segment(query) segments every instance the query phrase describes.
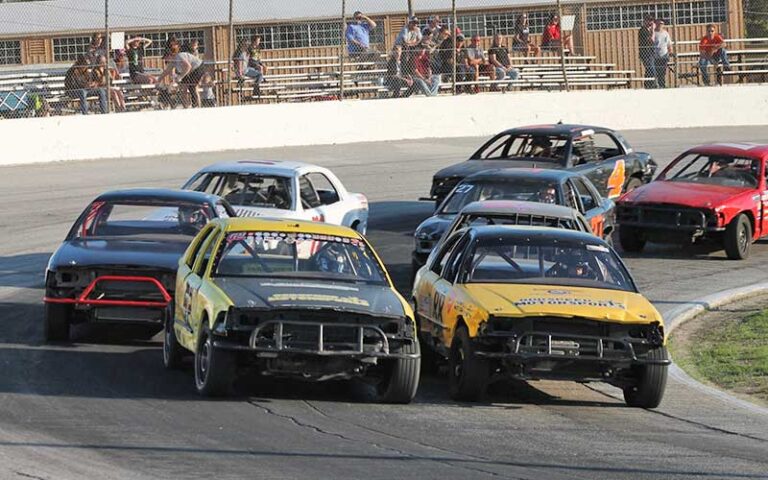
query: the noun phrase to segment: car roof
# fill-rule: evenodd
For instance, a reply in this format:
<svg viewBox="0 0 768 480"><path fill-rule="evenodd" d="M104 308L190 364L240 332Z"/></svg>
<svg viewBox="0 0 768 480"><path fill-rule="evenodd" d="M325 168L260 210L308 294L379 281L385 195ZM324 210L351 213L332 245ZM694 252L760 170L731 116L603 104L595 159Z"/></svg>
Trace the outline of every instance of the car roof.
<svg viewBox="0 0 768 480"><path fill-rule="evenodd" d="M495 225L491 226L477 226L469 227L468 230L473 231L476 238L480 240L501 238L511 240L526 240L536 237L545 238L551 240L569 243L581 243L604 246L608 246L605 241L587 232L548 227L526 226L504 226Z"/></svg>
<svg viewBox="0 0 768 480"><path fill-rule="evenodd" d="M154 201L177 201L195 203L215 203L221 199L218 196L202 192L185 190L154 188L136 188L134 189L128 189L114 190L102 193L95 199L99 201L120 201L131 200Z"/></svg>
<svg viewBox="0 0 768 480"><path fill-rule="evenodd" d="M531 133L552 135L565 136L575 136L577 137L590 134L596 131L604 131L611 130L603 127L577 124L566 124L558 123L556 124L549 124L533 125L518 127L506 130L502 133L520 134Z"/></svg>
<svg viewBox="0 0 768 480"><path fill-rule="evenodd" d="M768 144L763 144L743 142L734 142L732 143L718 143L702 145L691 148L685 153L715 154L719 154L755 158L760 158L768 156Z"/></svg>
<svg viewBox="0 0 768 480"><path fill-rule="evenodd" d="M322 235L328 235L352 238L362 238L360 234L351 228L330 224L318 222L289 220L273 220L258 218L239 217L237 218L228 218L215 220L214 222L222 226L226 232L254 232L261 231L295 233L306 233Z"/></svg>
<svg viewBox="0 0 768 480"><path fill-rule="evenodd" d="M494 169L484 170L467 177L464 181L475 180L498 180L526 178L535 178L548 181L560 182L562 179L575 176L581 176L578 173L566 170L547 169L535 168L506 168L502 169Z"/></svg>
<svg viewBox="0 0 768 480"><path fill-rule="evenodd" d="M235 173L258 174L292 177L299 171L307 168L316 169L320 169L320 167L307 163L295 161L273 160L244 160L222 162L210 165L203 168L200 173L218 172L225 173Z"/></svg>
<svg viewBox="0 0 768 480"><path fill-rule="evenodd" d="M573 209L565 206L545 203L523 201L501 200L489 200L469 203L461 210L460 215L471 214L521 214L525 215L530 214L561 218L574 218L575 214Z"/></svg>

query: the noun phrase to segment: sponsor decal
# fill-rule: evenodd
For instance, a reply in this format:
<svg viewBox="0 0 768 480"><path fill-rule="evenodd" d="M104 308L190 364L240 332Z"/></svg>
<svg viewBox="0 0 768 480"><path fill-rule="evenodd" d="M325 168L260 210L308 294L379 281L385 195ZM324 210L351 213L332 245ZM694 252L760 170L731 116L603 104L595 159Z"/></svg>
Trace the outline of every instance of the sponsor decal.
<svg viewBox="0 0 768 480"><path fill-rule="evenodd" d="M269 296L267 301L274 302L289 302L293 301L312 302L327 302L367 307L371 306L367 300L356 297L343 297L334 295L314 294L290 293L282 293Z"/></svg>
<svg viewBox="0 0 768 480"><path fill-rule="evenodd" d="M604 253L608 253L609 249L603 246L599 245L586 245L587 250L590 251L594 251Z"/></svg>
<svg viewBox="0 0 768 480"><path fill-rule="evenodd" d="M267 287L290 288L298 288L321 289L328 290L351 291L358 292L360 288L335 285L312 284L306 283L295 284L297 283L263 283L262 286Z"/></svg>
<svg viewBox="0 0 768 480"><path fill-rule="evenodd" d="M623 190L626 178L626 169L624 160L618 160L616 163L613 171L607 182L608 194L608 198L615 198L620 196Z"/></svg>
<svg viewBox="0 0 768 480"><path fill-rule="evenodd" d="M566 295L571 293L570 291L566 290L547 290L547 293L553 295Z"/></svg>
<svg viewBox="0 0 768 480"><path fill-rule="evenodd" d="M227 243L239 242L249 240L258 242L269 241L284 241L290 244L299 241L333 242L353 245L361 249L365 249L365 243L359 239L355 238L333 236L329 235L288 232L232 232L227 237Z"/></svg>
<svg viewBox="0 0 768 480"><path fill-rule="evenodd" d="M558 298L536 297L527 297L515 301L514 305L518 307L542 305L553 306L576 306L593 307L614 308L626 310L626 305L622 303L611 300L605 300L581 298Z"/></svg>

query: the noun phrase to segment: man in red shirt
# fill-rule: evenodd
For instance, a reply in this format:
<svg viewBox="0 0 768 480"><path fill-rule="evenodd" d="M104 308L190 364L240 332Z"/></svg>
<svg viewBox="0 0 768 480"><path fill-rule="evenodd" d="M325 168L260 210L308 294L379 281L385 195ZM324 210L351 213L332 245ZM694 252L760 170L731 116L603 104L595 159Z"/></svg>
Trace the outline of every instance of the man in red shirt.
<svg viewBox="0 0 768 480"><path fill-rule="evenodd" d="M414 69L414 75L413 80L425 96L435 96L438 94L440 85L440 75L434 74L432 71L428 45L422 42L415 51L413 59Z"/></svg>
<svg viewBox="0 0 768 480"><path fill-rule="evenodd" d="M724 70L730 70L731 68L727 58L727 52L724 47L725 42L722 36L716 32L716 28L714 24L707 24L707 34L701 38L699 45L700 58L699 63L699 67L704 84L710 86L710 79L708 71L708 65L711 64L715 67L718 63L722 63Z"/></svg>

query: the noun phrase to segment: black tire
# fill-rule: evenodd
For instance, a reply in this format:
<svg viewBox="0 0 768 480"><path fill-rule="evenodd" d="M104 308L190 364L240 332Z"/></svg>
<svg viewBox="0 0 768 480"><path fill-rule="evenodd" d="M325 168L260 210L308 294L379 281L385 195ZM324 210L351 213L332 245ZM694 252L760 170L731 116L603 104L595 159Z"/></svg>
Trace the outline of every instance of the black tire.
<svg viewBox="0 0 768 480"><path fill-rule="evenodd" d="M470 339L466 327L462 326L456 330L451 346L449 361L449 387L451 399L462 401L476 401L484 395L487 388L490 371L488 363L475 355L475 349Z"/></svg>
<svg viewBox="0 0 768 480"><path fill-rule="evenodd" d="M635 386L625 388L623 391L626 404L631 407L644 408L656 408L660 403L664 394L667 380L668 370L668 365L644 365L633 368L636 373L637 383ZM668 360L668 353L666 347L661 347L649 351L648 358L654 360Z"/></svg>
<svg viewBox="0 0 768 480"><path fill-rule="evenodd" d="M630 177L624 188L624 193L630 192L631 191L643 185L643 182L641 178L635 177Z"/></svg>
<svg viewBox="0 0 768 480"><path fill-rule="evenodd" d="M633 253L641 252L644 248L647 240L644 237L642 229L636 227L626 226L620 226L619 231L619 242L623 251Z"/></svg>
<svg viewBox="0 0 768 480"><path fill-rule="evenodd" d="M180 368L182 364L182 360L185 352L182 346L178 342L175 332L173 314L171 313L166 319L165 323L163 341L163 363L165 368L169 370L176 370Z"/></svg>
<svg viewBox="0 0 768 480"><path fill-rule="evenodd" d="M376 400L382 403L407 404L411 402L415 396L417 391L420 377L420 358L404 358L387 361L388 363L384 377L377 386L376 391ZM415 341L402 347L399 352L406 354L420 354L420 347L418 341Z"/></svg>
<svg viewBox="0 0 768 480"><path fill-rule="evenodd" d="M196 390L200 395L210 397L223 396L229 394L236 372L236 360L233 352L215 348L207 323L204 320L200 333L194 360L194 373Z"/></svg>
<svg viewBox="0 0 768 480"><path fill-rule="evenodd" d="M734 218L726 229L724 239L724 245L725 251L729 259L736 260L741 260L746 259L749 255L752 243L752 229L750 220L745 214L741 214Z"/></svg>
<svg viewBox="0 0 768 480"><path fill-rule="evenodd" d="M71 305L46 303L45 308L44 337L47 342L60 342L69 341L70 337L70 321L72 310Z"/></svg>

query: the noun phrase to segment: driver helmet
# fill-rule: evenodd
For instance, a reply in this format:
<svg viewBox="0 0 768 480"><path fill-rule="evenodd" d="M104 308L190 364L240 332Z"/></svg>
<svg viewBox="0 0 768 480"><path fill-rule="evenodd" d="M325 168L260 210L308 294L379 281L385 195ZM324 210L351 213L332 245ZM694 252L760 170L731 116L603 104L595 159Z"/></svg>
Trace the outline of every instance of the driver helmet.
<svg viewBox="0 0 768 480"><path fill-rule="evenodd" d="M580 249L562 249L557 255L555 260L562 270L568 277L575 278L581 278L588 277L592 271L584 251Z"/></svg>
<svg viewBox="0 0 768 480"><path fill-rule="evenodd" d="M193 227L198 230L199 230L206 225L207 221L206 215L200 207L194 206L181 206L178 211L178 218L179 224L183 226L188 225Z"/></svg>
<svg viewBox="0 0 768 480"><path fill-rule="evenodd" d="M315 255L315 262L319 271L329 273L345 273L347 269L347 261L341 246L330 244L326 248L320 249L322 250Z"/></svg>
<svg viewBox="0 0 768 480"><path fill-rule="evenodd" d="M539 197L539 202L542 203L553 204L557 204L557 190L553 187L549 187L540 191L538 195Z"/></svg>

